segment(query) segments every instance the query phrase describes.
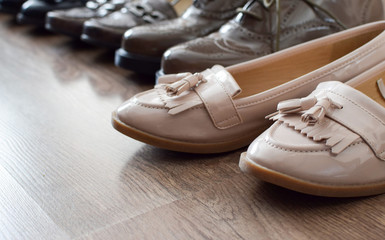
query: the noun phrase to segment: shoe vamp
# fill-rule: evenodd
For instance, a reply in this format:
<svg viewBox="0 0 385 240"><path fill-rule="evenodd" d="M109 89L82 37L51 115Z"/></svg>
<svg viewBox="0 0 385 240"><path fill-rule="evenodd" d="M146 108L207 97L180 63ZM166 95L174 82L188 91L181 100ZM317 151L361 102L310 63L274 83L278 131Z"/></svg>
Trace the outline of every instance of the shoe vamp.
<svg viewBox="0 0 385 240"><path fill-rule="evenodd" d="M118 118L127 125L152 135L172 140L176 140L185 142L204 143L214 143L234 141L245 136L255 135L254 138L258 133L258 128L260 124L255 117L251 118L245 118L243 123L227 129L220 129L215 126L209 114L203 104L198 103L197 105L189 109L174 115L169 113L170 108L166 107L168 101L167 97L161 96L161 92L157 92L157 88L137 95L124 103L118 109ZM181 101L187 104L192 101L202 101L198 98L189 93L187 101Z"/></svg>
<svg viewBox="0 0 385 240"><path fill-rule="evenodd" d="M75 8L67 10L61 11L63 16L68 18L81 19L86 19L91 18L96 16L96 11L90 9L85 7L78 7L80 8Z"/></svg>
<svg viewBox="0 0 385 240"><path fill-rule="evenodd" d="M213 43L214 44L223 51L231 52L235 52L240 54L257 56L261 56L269 54L273 52L272 45L272 38L271 34L264 32L254 32L247 29L243 27L234 21L230 21L230 22L220 28L219 34L211 36Z"/></svg>
<svg viewBox="0 0 385 240"><path fill-rule="evenodd" d="M214 33L207 37L201 38L191 41L182 44L174 49L173 49L175 53L178 47L182 53L184 52L186 56L185 61L189 62L189 61L193 62L197 60L200 62L206 62L212 64L219 64L227 66L238 63L242 61L250 60L256 58L256 57L265 55L269 53L263 46L263 44L260 44L261 50L257 52L252 50L249 45L242 45L242 43L234 41L231 39L226 39L221 37L218 33ZM251 47L255 48L258 43Z"/></svg>
<svg viewBox="0 0 385 240"><path fill-rule="evenodd" d="M197 37L204 36L218 29L222 25L223 21L214 20L201 18L179 18L170 20L163 21L146 26L146 31L155 31L157 35L169 34L169 35L178 37L179 36L187 40Z"/></svg>
<svg viewBox="0 0 385 240"><path fill-rule="evenodd" d="M144 20L140 18L128 13L124 13L120 11L117 11L110 14L105 17L98 19L98 23L104 26L114 28L119 28L128 29L141 24L144 24L145 22Z"/></svg>
<svg viewBox="0 0 385 240"><path fill-rule="evenodd" d="M385 163L376 158L372 151L363 141L359 141L351 145L341 153L337 155L331 153L329 147L325 146L325 142L314 142L295 130L287 127L285 125L276 123L250 145L248 152L248 158L261 165L269 169L297 178L307 181L324 184L335 184L340 185L363 184L381 181L385 181Z"/></svg>

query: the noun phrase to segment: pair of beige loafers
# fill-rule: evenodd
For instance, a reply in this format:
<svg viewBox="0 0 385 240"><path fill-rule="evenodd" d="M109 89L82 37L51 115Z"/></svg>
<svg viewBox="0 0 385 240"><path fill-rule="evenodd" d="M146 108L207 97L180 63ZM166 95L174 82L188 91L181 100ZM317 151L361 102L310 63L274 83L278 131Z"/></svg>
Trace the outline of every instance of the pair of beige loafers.
<svg viewBox="0 0 385 240"><path fill-rule="evenodd" d="M113 113L112 120L113 126L119 131L133 138L155 146L176 151L199 153L213 153L229 151L251 144L247 152L242 154L240 164L242 170L253 173L263 180L298 191L316 195L345 197L377 194L385 192L385 103L383 82L379 79L385 79L385 20L364 25L302 44L262 58L225 68L217 66L197 74L185 73L162 76L154 89L136 95L124 103ZM270 118L276 122L264 132L272 122L264 117L276 111L277 103L279 112Z"/></svg>

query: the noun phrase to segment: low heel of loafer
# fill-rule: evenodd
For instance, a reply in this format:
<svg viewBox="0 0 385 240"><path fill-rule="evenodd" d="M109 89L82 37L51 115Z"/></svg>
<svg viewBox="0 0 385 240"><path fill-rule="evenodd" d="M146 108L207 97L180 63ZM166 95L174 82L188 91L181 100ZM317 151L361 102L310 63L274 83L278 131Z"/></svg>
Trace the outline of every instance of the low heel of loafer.
<svg viewBox="0 0 385 240"><path fill-rule="evenodd" d="M116 66L142 74L149 75L153 75L159 70L160 66L161 58L144 56L130 53L121 48L116 51L115 58L115 64Z"/></svg>

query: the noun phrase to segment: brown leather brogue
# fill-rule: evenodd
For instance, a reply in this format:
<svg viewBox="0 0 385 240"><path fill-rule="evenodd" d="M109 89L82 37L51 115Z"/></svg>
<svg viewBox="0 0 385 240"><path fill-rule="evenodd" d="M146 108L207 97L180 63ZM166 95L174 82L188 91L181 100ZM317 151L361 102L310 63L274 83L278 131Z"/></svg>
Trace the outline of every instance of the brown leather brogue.
<svg viewBox="0 0 385 240"><path fill-rule="evenodd" d="M238 15L226 24L222 26L220 30L206 37L187 42L176 46L168 50L163 56L161 73L198 72L217 64L227 66L253 59L314 39L355 26L374 21L384 19L384 13L382 0L280 0L251 0L243 8L238 10Z"/></svg>
<svg viewBox="0 0 385 240"><path fill-rule="evenodd" d="M132 0L96 0L94 1L88 1L84 7L80 7L64 10L59 10L48 12L46 17L45 28L50 31L67 35L74 37L79 38L81 34L83 29L83 25L85 21L95 18L100 18L104 17L113 12L119 10L127 3Z"/></svg>
<svg viewBox="0 0 385 240"><path fill-rule="evenodd" d="M104 17L89 20L84 23L81 39L86 42L96 45L116 49L120 47L124 32L133 27L140 25L153 23L164 20L176 18L178 16L172 4L171 4L166 0L137 0L126 4L120 11L116 11Z"/></svg>
<svg viewBox="0 0 385 240"><path fill-rule="evenodd" d="M117 66L138 72L152 74L159 69L162 55L168 48L180 43L204 36L218 30L223 24L236 15L236 9L244 5L247 0L213 0L209 1L205 0L195 0L193 3L182 16L176 19L160 22L150 25L136 27L126 32L122 44L122 48L117 51L115 62Z"/></svg>

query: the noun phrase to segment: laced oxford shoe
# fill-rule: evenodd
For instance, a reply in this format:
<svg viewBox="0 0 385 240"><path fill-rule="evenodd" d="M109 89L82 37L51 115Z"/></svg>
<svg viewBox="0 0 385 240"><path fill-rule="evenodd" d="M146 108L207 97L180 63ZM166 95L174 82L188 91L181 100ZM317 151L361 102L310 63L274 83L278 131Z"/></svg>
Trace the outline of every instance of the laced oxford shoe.
<svg viewBox="0 0 385 240"><path fill-rule="evenodd" d="M120 9L127 3L132 0L98 0L96 1L88 1L84 7L80 7L64 10L60 10L48 12L45 24L45 28L50 31L63 34L68 35L72 37L79 38L82 33L83 27L84 22L91 19L96 18L101 18L106 16L111 13Z"/></svg>
<svg viewBox="0 0 385 240"><path fill-rule="evenodd" d="M5 13L15 14L19 12L22 5L26 0L0 0L0 12Z"/></svg>
<svg viewBox="0 0 385 240"><path fill-rule="evenodd" d="M271 1L253 0L247 3L243 9L238 9L238 15L222 27L219 31L208 36L175 46L168 50L163 57L160 75L187 71L194 72L201 71L215 64L227 66L253 59L317 38L352 27L366 23L384 19L384 8L381 0L319 0L315 1L305 0L275 0Z"/></svg>
<svg viewBox="0 0 385 240"><path fill-rule="evenodd" d="M120 67L141 73L150 74L154 74L160 67L160 62L162 55L168 48L177 44L183 42L204 36L219 29L223 24L236 15L236 8L244 5L247 0L214 0L210 1L202 0L195 0L193 3L182 16L176 19L160 22L145 26L136 27L126 32L123 39L121 48L116 52L115 64Z"/></svg>
<svg viewBox="0 0 385 240"><path fill-rule="evenodd" d="M19 23L28 24L32 24L36 25L40 27L44 27L45 23L46 16L49 11L59 10L63 9L67 9L84 6L86 4L86 0L27 0L22 6L19 13L17 15L17 19Z"/></svg>
<svg viewBox="0 0 385 240"><path fill-rule="evenodd" d="M99 46L115 49L120 47L124 32L133 27L140 25L153 23L168 19L176 18L177 14L173 6L166 0L142 0L138 1L134 1L126 4L121 9L101 18L91 19L85 22L81 36L81 39L86 42Z"/></svg>

